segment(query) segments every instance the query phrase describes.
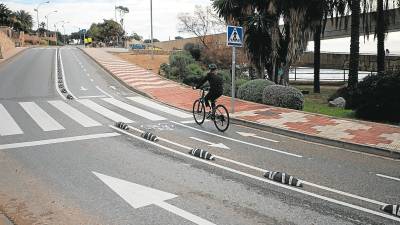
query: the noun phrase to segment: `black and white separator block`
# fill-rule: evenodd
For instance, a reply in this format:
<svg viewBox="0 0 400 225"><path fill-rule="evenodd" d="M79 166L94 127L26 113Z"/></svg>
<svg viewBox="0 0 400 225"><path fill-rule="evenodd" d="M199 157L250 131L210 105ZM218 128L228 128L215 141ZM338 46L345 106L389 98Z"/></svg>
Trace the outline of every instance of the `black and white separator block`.
<svg viewBox="0 0 400 225"><path fill-rule="evenodd" d="M384 206L380 209L383 210L385 212L389 213L398 217L400 217L400 205L391 205L389 204Z"/></svg>
<svg viewBox="0 0 400 225"><path fill-rule="evenodd" d="M63 93L67 93L67 91L64 87L63 89L61 89L62 94Z"/></svg>
<svg viewBox="0 0 400 225"><path fill-rule="evenodd" d="M73 100L74 99L72 95L69 94L65 97L69 100Z"/></svg>
<svg viewBox="0 0 400 225"><path fill-rule="evenodd" d="M158 137L150 132L146 132L141 135L144 139L154 142L157 142L159 140Z"/></svg>
<svg viewBox="0 0 400 225"><path fill-rule="evenodd" d="M208 160L215 160L215 156L214 156L210 153L205 150L197 148L190 150L189 153L190 154L196 157L197 157Z"/></svg>
<svg viewBox="0 0 400 225"><path fill-rule="evenodd" d="M294 177L288 174L281 172L267 171L264 175L265 178L279 182L283 184L291 185L292 186L301 187L303 186L301 181Z"/></svg>
<svg viewBox="0 0 400 225"><path fill-rule="evenodd" d="M114 125L117 127L123 130L129 130L128 124L127 124L123 122L118 122Z"/></svg>

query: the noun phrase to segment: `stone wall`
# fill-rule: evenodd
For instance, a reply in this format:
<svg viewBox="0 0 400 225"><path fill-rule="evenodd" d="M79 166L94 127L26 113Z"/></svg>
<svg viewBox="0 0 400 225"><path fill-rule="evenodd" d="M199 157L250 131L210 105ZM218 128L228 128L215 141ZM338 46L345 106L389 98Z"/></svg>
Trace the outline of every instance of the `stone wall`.
<svg viewBox="0 0 400 225"><path fill-rule="evenodd" d="M1 27L0 32L0 59L2 59L4 54L9 51L14 49L15 48L15 44L12 40L11 37L12 33L8 32L8 30Z"/></svg>

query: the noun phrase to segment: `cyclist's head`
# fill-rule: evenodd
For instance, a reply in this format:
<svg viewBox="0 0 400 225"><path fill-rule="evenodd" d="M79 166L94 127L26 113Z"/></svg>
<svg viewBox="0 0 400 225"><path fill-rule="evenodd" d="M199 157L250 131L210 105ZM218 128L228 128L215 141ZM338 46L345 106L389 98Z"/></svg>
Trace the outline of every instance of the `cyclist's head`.
<svg viewBox="0 0 400 225"><path fill-rule="evenodd" d="M209 64L208 68L212 71L216 70L217 68L216 64Z"/></svg>

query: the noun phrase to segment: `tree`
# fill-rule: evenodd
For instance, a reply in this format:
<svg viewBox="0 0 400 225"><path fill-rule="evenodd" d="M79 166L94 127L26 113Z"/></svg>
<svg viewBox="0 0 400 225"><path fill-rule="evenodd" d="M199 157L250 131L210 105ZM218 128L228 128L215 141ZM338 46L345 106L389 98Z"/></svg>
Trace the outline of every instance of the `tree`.
<svg viewBox="0 0 400 225"><path fill-rule="evenodd" d="M9 9L8 8L5 4L1 3L0 4L0 25L6 26L10 26L11 23L10 18L12 14L12 11Z"/></svg>
<svg viewBox="0 0 400 225"><path fill-rule="evenodd" d="M349 70L349 74L348 87L351 89L355 89L357 86L358 81L359 59L359 48L360 26L360 22L361 4L361 0L349 0L350 1L351 17L351 34L350 53Z"/></svg>
<svg viewBox="0 0 400 225"><path fill-rule="evenodd" d="M122 36L124 34L124 30L123 30L121 25L118 23L112 20L108 20L104 19L103 23L93 23L88 31L88 36L89 36L95 39L95 40L110 43L116 43L118 39L118 37Z"/></svg>
<svg viewBox="0 0 400 225"><path fill-rule="evenodd" d="M142 39L144 38L135 32L133 32L132 37L134 40L140 41L144 40Z"/></svg>
<svg viewBox="0 0 400 225"><path fill-rule="evenodd" d="M210 34L218 32L222 32L225 28L225 23L219 19L220 18L216 15L211 7L203 7L196 5L195 9L193 14L185 13L180 13L178 16L179 23L178 26L178 31L182 33L189 33L195 35L204 46L208 49L208 45L206 41L206 36Z"/></svg>
<svg viewBox="0 0 400 225"><path fill-rule="evenodd" d="M19 22L18 25L19 26L15 28L19 31L29 32L32 29L33 25L33 19L31 15L27 12L23 10L19 10L14 13L16 17L16 18Z"/></svg>

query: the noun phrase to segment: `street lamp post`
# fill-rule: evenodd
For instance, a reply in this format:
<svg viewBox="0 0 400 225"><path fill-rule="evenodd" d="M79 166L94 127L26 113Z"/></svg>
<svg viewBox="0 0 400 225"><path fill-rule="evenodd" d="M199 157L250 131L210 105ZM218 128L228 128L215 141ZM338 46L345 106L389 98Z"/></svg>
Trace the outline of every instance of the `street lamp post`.
<svg viewBox="0 0 400 225"><path fill-rule="evenodd" d="M56 37L56 47L58 44L57 31L58 31L57 28L57 24L60 23L64 23L64 20L60 21L59 21L54 24L55 33Z"/></svg>
<svg viewBox="0 0 400 225"><path fill-rule="evenodd" d="M47 28L48 31L49 29L49 20L48 19L49 15L54 14L52 13L56 13L59 11L55 10L51 12L45 16L46 20Z"/></svg>
<svg viewBox="0 0 400 225"><path fill-rule="evenodd" d="M70 22L68 20L67 22L63 22L62 26L63 28L63 38L64 46L66 44L65 39L65 35L66 37L65 32L65 24Z"/></svg>
<svg viewBox="0 0 400 225"><path fill-rule="evenodd" d="M36 11L37 15L37 28L39 31L39 24L40 26L39 17L39 7L43 4L48 4L51 2L49 1L45 1L47 2L42 2L38 4L38 6L33 10Z"/></svg>
<svg viewBox="0 0 400 225"><path fill-rule="evenodd" d="M154 52L153 37L153 23L152 8L152 0L150 0L150 8L151 24L151 49L152 47L151 52L151 58L154 59Z"/></svg>

